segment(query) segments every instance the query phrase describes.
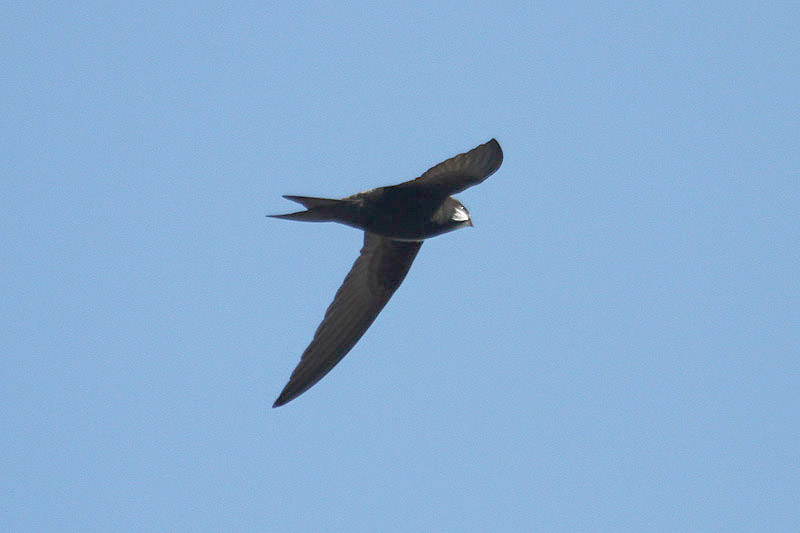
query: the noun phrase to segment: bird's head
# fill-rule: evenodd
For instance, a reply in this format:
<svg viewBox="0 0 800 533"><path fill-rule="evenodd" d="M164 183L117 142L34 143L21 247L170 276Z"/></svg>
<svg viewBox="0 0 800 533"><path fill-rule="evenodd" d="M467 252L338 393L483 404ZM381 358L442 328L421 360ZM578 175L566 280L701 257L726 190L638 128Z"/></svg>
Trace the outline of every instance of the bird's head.
<svg viewBox="0 0 800 533"><path fill-rule="evenodd" d="M430 237L453 231L468 226L473 226L469 212L466 207L454 198L448 197L442 203L431 219L432 227L428 235Z"/></svg>
<svg viewBox="0 0 800 533"><path fill-rule="evenodd" d="M450 231L468 226L473 226L471 218L468 210L461 202L454 198L448 197L443 203L440 209L441 223L445 230L443 231Z"/></svg>
<svg viewBox="0 0 800 533"><path fill-rule="evenodd" d="M457 200L453 199L455 203L452 208L452 212L450 216L450 223L455 225L459 227L464 226L468 226L472 227L473 225L469 212L466 207Z"/></svg>

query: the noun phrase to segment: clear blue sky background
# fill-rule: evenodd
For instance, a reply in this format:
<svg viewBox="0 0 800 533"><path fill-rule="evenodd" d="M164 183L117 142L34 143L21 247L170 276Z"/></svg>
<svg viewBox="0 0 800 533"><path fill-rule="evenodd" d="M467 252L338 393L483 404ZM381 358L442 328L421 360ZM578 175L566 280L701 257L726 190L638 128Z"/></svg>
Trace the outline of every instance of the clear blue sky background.
<svg viewBox="0 0 800 533"><path fill-rule="evenodd" d="M678 3L449 3L343 7L330 3L14 3L0 8L2 307L0 322L0 517L8 530L493 531L800 530L800 38L800 11L794 3ZM361 233L341 225L292 223L264 217L295 209L281 193L338 197L415 177L430 166L495 136L505 150L505 163L494 177L460 195L477 226L427 241L403 286L354 350L317 387L281 409L270 409L361 246Z"/></svg>

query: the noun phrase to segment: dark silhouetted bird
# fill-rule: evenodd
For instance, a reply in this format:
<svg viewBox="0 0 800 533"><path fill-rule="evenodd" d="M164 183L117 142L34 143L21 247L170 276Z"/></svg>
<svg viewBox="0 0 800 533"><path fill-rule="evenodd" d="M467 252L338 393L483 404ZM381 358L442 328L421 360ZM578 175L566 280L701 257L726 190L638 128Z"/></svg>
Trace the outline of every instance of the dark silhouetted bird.
<svg viewBox="0 0 800 533"><path fill-rule="evenodd" d="M500 167L504 156L499 143L495 139L436 165L416 179L392 186L376 188L338 200L297 196L283 196L302 205L308 210L272 217L283 219L314 222L333 221L364 230L364 244L359 256L337 292L313 338L273 407L281 406L303 393L323 377L347 354L368 328L404 279L424 239L472 225L468 210L451 195L483 181Z"/></svg>

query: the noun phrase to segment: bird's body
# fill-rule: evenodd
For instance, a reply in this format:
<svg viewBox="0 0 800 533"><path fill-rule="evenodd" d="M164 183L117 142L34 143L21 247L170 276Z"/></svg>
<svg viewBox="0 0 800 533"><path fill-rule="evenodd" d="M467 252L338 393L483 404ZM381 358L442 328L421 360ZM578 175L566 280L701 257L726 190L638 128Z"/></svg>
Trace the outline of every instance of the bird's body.
<svg viewBox="0 0 800 533"><path fill-rule="evenodd" d="M284 196L305 206L310 210L297 213L273 216L277 218L305 221L334 221L396 240L411 241L418 241L457 229L462 225L469 225L469 217L464 207L453 198L427 194L411 188L406 189L390 186L370 190L338 200L293 196ZM462 210L465 214L461 219L450 221L456 209Z"/></svg>
<svg viewBox="0 0 800 533"><path fill-rule="evenodd" d="M461 203L450 195L482 181L497 170L502 162L502 150L495 139L433 167L417 179L392 186L376 188L338 200L297 196L284 196L303 205L308 210L272 217L300 221L334 221L365 231L364 245L359 256L328 309L324 318L286 386L272 407L280 406L300 395L318 381L340 361L364 333L405 277L424 239L472 225L469 213Z"/></svg>

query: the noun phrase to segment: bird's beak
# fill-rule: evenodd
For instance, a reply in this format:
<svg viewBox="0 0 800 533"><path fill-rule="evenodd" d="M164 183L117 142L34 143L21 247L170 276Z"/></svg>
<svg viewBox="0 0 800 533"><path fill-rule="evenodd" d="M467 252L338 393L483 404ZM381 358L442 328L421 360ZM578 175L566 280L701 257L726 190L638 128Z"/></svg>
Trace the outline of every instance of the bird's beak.
<svg viewBox="0 0 800 533"><path fill-rule="evenodd" d="M471 218L467 220L467 222L470 227L474 227L474 225Z"/></svg>

